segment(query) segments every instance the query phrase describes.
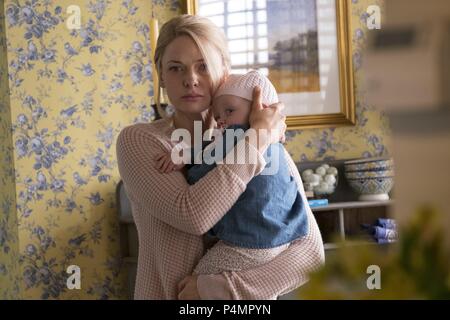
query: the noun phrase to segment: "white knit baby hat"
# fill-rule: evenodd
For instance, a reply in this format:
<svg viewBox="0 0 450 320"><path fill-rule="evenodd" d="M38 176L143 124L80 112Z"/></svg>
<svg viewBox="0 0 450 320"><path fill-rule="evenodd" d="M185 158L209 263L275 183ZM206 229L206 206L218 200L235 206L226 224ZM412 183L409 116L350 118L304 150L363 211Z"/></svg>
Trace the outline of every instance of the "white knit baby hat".
<svg viewBox="0 0 450 320"><path fill-rule="evenodd" d="M225 81L219 88L215 94L214 98L224 95L233 95L252 101L253 91L255 86L259 86L261 89L261 99L262 103L268 106L273 104L279 102L276 90L268 78L259 72L257 71L251 71L245 74L230 74Z"/></svg>

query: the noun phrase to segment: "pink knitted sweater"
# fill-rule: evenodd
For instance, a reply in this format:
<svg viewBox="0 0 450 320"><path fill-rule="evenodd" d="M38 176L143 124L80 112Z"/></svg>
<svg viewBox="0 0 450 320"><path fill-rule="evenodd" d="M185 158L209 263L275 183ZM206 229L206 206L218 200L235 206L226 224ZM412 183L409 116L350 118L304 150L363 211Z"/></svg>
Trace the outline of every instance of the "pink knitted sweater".
<svg viewBox="0 0 450 320"><path fill-rule="evenodd" d="M237 153L245 153L247 157L252 157L254 164L220 164L194 185L189 185L181 172L177 171L167 174L159 173L154 166L154 156L171 149L170 138L173 129L168 118L147 124L138 124L127 127L120 133L117 143L117 155L120 174L132 206L132 210L137 228L139 241L139 250L137 274L135 288L135 299L177 299L178 290L177 285L185 276L190 275L205 250L202 236L230 209L245 189L248 182L262 171L265 165L264 157L255 149L242 140L235 148ZM309 272L321 266L324 261L324 251L321 235L311 210L308 206L309 234L291 243L289 248L268 264L249 270L237 272L226 272L216 275L200 275L197 284L201 299L273 299L298 287L307 281ZM296 180L305 203L306 197L298 171L291 157L287 154L292 175Z"/></svg>

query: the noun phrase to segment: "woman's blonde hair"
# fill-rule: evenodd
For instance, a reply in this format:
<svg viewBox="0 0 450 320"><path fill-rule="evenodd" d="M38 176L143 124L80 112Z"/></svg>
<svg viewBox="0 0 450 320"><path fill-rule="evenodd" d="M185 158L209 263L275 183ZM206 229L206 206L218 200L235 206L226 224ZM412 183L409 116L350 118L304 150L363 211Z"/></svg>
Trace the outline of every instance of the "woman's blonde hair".
<svg viewBox="0 0 450 320"><path fill-rule="evenodd" d="M162 60L167 46L176 38L183 35L189 36L197 45L207 66L213 91L217 89L224 77L229 74L230 66L230 59L225 35L221 29L212 23L209 19L200 16L184 14L176 17L170 20L163 25L160 31L156 46L154 59L159 79L161 79L162 65ZM157 96L157 103L158 111L161 112L160 103L160 96L156 92ZM161 81L158 89L161 90Z"/></svg>

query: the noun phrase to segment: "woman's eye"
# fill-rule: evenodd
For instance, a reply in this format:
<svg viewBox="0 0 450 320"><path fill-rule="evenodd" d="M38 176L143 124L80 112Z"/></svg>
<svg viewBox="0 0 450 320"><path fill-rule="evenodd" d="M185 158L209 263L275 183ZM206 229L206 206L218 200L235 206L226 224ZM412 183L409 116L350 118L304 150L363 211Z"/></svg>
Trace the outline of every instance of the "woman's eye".
<svg viewBox="0 0 450 320"><path fill-rule="evenodd" d="M181 71L181 67L179 66L170 66L169 69L171 71Z"/></svg>
<svg viewBox="0 0 450 320"><path fill-rule="evenodd" d="M231 109L226 109L225 113L226 111L226 114L230 114L234 111Z"/></svg>
<svg viewBox="0 0 450 320"><path fill-rule="evenodd" d="M207 65L204 63L203 63L199 65L199 69L200 71L205 72L207 71Z"/></svg>

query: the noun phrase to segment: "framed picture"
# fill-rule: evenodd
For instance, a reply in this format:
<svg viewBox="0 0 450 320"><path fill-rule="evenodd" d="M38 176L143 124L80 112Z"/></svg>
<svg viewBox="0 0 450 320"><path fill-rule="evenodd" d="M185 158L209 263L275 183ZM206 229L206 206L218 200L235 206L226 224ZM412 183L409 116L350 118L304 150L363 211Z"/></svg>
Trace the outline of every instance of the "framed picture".
<svg viewBox="0 0 450 320"><path fill-rule="evenodd" d="M277 90L280 99L286 106L284 112L287 117L288 129L296 129L350 125L355 125L355 107L350 30L350 0L186 0L185 5L185 13L197 14L207 17L223 29L227 37L232 65L232 73L244 73L252 69L260 70L271 80Z"/></svg>

